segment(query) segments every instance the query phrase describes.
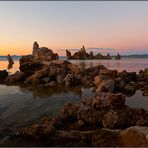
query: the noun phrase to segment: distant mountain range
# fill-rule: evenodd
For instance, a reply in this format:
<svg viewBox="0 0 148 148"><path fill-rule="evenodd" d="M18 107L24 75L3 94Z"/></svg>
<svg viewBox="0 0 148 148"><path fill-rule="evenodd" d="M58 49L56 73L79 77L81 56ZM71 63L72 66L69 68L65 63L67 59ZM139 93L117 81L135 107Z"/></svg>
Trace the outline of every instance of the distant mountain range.
<svg viewBox="0 0 148 148"><path fill-rule="evenodd" d="M122 57L131 58L148 58L148 54L143 54L139 55L133 54L135 55L121 55Z"/></svg>

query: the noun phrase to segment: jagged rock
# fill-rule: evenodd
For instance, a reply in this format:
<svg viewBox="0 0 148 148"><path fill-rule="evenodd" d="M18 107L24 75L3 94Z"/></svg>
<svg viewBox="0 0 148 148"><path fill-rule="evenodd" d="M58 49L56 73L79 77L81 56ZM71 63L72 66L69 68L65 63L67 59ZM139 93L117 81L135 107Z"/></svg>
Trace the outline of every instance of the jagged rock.
<svg viewBox="0 0 148 148"><path fill-rule="evenodd" d="M111 59L111 58L110 54L108 54L105 56L104 56L101 54L94 55L92 50L91 52L90 50L90 54L86 52L85 48L83 45L81 49L79 50L81 51L76 52L72 55L70 54L72 53L67 50L66 51L66 55L68 59Z"/></svg>
<svg viewBox="0 0 148 148"><path fill-rule="evenodd" d="M67 59L71 59L71 52L67 50L66 51L66 55Z"/></svg>
<svg viewBox="0 0 148 148"><path fill-rule="evenodd" d="M95 86L98 86L102 81L106 79L106 77L102 75L99 75L94 78L94 82Z"/></svg>
<svg viewBox="0 0 148 148"><path fill-rule="evenodd" d="M43 47L39 48L39 46L37 42L34 42L33 47L33 54L32 54L36 60L46 61L50 61L59 59L58 54L57 53L53 54L55 53L50 49L46 48L48 47Z"/></svg>
<svg viewBox="0 0 148 148"><path fill-rule="evenodd" d="M22 72L17 71L13 74L8 76L5 80L6 84L14 84L19 83L23 81L24 81L24 80L26 77L24 73Z"/></svg>
<svg viewBox="0 0 148 148"><path fill-rule="evenodd" d="M107 91L112 92L114 91L115 84L114 80L109 80L111 79L107 80L103 80L100 84L100 86L99 84L96 90L96 92L99 92L105 91L109 92Z"/></svg>
<svg viewBox="0 0 148 148"><path fill-rule="evenodd" d="M25 74L29 76L30 75L34 74L34 72L41 69L44 64L44 62L49 62L54 60L58 60L59 58L58 54L53 52L52 50L45 47L43 47L39 48L39 46L37 42L34 42L33 46L33 50L32 55L23 56L20 60L20 71L24 72Z"/></svg>
<svg viewBox="0 0 148 148"><path fill-rule="evenodd" d="M4 81L7 77L8 76L8 72L5 70L0 70L0 83L4 82Z"/></svg>

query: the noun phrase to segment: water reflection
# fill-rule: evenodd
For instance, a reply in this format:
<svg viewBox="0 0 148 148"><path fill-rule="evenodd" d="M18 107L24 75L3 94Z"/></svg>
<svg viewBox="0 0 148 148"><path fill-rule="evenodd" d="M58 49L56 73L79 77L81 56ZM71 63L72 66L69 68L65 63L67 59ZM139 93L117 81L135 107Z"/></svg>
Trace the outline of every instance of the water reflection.
<svg viewBox="0 0 148 148"><path fill-rule="evenodd" d="M34 121L46 116L51 117L57 114L63 105L68 102L71 103L75 103L81 100L82 99L91 97L95 94L92 92L92 88L84 88L80 86L79 87L65 88L36 88L27 88L23 86L20 87L16 86L10 86L0 85L0 96L0 112L1 110L0 116L1 126L22 126L25 124L29 124Z"/></svg>
<svg viewBox="0 0 148 148"><path fill-rule="evenodd" d="M34 99L38 98L38 97L42 98L46 98L59 95L70 93L74 93L72 94L80 98L83 96L83 91L85 90L89 91L90 94L91 92L93 89L94 88L83 88L82 86L68 87L52 87L46 88L42 87L44 88L40 87L31 87L29 88L24 86L20 86L22 87L19 87L20 91L24 93L29 92L31 92Z"/></svg>

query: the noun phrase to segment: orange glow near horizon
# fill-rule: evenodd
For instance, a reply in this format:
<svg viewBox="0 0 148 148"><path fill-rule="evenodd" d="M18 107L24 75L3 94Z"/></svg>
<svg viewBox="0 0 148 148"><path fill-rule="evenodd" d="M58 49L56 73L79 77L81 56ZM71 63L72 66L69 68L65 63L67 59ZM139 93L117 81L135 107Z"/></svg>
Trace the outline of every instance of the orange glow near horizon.
<svg viewBox="0 0 148 148"><path fill-rule="evenodd" d="M0 4L0 9L1 11L0 16L1 20L0 27L0 55L5 55L9 54L14 55L24 55L32 53L32 46L34 41L37 41L41 47L47 47L62 56L63 56L67 53L62 49L73 49L75 48L80 49L83 45L87 48L112 48L116 50L110 51L111 53L132 54L148 54L148 41L147 43L148 35L148 2L129 2L131 1L123 2L122 1L116 2L100 2L94 1L90 2L81 2L71 1L67 2L39 1L28 1L18 2L20 1L6 2L2 1ZM97 51L100 52L105 52L103 51Z"/></svg>

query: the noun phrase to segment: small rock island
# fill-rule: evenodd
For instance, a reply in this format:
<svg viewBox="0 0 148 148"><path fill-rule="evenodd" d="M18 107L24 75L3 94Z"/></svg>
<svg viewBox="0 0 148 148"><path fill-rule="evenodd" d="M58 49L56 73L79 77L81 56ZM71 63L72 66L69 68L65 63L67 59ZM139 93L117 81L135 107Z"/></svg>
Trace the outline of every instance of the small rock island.
<svg viewBox="0 0 148 148"><path fill-rule="evenodd" d="M103 55L100 53L99 53L95 55L94 55L93 51L90 51L90 53L87 53L85 48L83 45L81 49L79 50L81 51L76 52L72 55L70 51L68 50L66 50L66 56L68 60L75 59L79 60L84 59L112 59L112 58L109 53L107 55ZM117 60L121 59L121 57L119 53L116 55L115 54L115 59L119 59Z"/></svg>
<svg viewBox="0 0 148 148"><path fill-rule="evenodd" d="M69 60L72 59L112 59L112 58L109 53L105 56L100 53L99 53L95 55L94 55L93 51L90 51L90 53L87 53L85 48L83 45L81 49L79 50L81 51L76 52L72 55L70 51L68 50L66 50L66 55Z"/></svg>

